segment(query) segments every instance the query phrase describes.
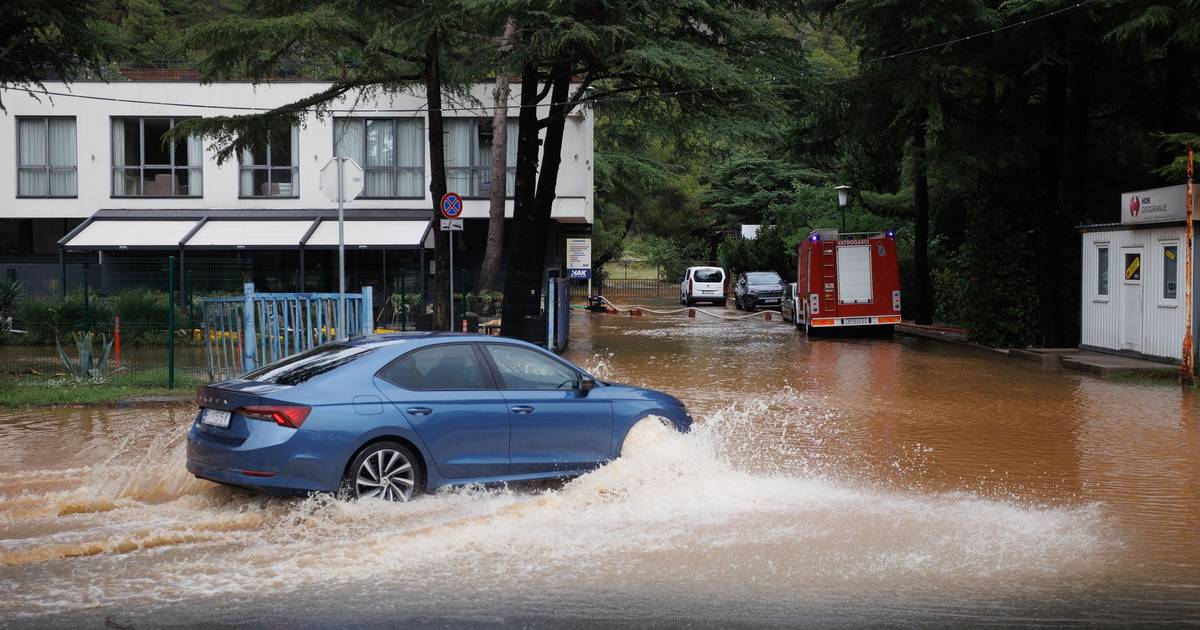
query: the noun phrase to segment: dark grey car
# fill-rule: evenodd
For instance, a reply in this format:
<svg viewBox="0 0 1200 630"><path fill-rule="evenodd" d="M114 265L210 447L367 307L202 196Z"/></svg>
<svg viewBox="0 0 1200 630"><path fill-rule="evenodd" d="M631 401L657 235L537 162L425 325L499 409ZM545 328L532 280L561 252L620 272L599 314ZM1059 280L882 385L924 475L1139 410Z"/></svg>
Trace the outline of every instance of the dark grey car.
<svg viewBox="0 0 1200 630"><path fill-rule="evenodd" d="M734 288L736 309L755 311L759 307L779 307L783 298L784 282L777 272L770 271L763 272L745 272L739 276Z"/></svg>

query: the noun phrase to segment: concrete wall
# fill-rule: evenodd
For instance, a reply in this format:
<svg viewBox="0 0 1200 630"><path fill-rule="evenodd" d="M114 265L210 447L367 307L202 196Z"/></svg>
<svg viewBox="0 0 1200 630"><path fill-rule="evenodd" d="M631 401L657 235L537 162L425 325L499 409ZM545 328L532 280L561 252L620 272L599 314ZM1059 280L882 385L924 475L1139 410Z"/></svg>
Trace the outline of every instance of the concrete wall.
<svg viewBox="0 0 1200 630"><path fill-rule="evenodd" d="M1181 360L1182 342L1186 325L1186 314L1184 308L1184 227L1173 225L1138 229L1113 229L1105 231L1088 231L1082 234L1081 345L1117 351L1135 352L1152 357ZM1137 335L1137 321L1129 310L1125 301L1128 289L1124 277L1124 253L1134 246L1142 247L1142 302L1140 312L1140 341ZM1178 295L1175 301L1163 298L1164 271L1162 247L1166 244L1178 245L1177 283ZM1109 296L1098 295L1098 250L1101 245L1109 246ZM1135 343L1129 343L1125 333L1128 325Z"/></svg>
<svg viewBox="0 0 1200 630"><path fill-rule="evenodd" d="M238 165L236 159L219 166L212 151L206 151L203 167L203 197L168 199L112 198L111 118L119 116L210 116L248 113L232 107L271 108L303 98L326 88L327 82L284 82L256 86L242 82L221 82L208 85L183 82L121 82L107 83L45 83L48 92L68 92L76 96L31 95L21 90L3 90L7 113L0 120L0 168L0 218L85 218L101 208L151 209L176 208L336 208L319 190L318 170L333 157L333 121L328 116L320 120L311 114L299 131L299 197L290 199L240 199L238 193ZM17 197L16 118L20 116L75 116L77 123L78 198L39 199ZM593 223L593 118L586 108L575 112L568 120L565 131L562 165L558 179L558 196L551 215L562 223ZM350 96L335 106L335 116L425 116L422 94L401 93L360 100ZM426 145L425 199L355 200L349 208L433 208L428 188L430 174L428 150ZM445 113L449 116L490 117L490 110L470 109L471 99L451 98L447 106L467 109ZM487 218L487 199L468 199L463 217ZM478 103L491 104L492 84L476 85L472 95ZM152 104L93 100L86 96L156 102ZM519 86L513 86L510 104L519 102ZM508 115L516 117L517 109L511 109ZM508 215L512 216L512 204L509 200Z"/></svg>

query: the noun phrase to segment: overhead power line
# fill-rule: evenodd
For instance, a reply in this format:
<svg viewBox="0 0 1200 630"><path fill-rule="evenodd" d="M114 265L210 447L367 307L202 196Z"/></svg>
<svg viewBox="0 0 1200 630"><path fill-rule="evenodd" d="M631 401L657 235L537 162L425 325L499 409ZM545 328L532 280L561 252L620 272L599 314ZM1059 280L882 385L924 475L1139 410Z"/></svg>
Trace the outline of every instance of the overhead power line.
<svg viewBox="0 0 1200 630"><path fill-rule="evenodd" d="M947 47L1022 27L1067 13L1095 3L1100 0L1080 0L1080 1L1042 14L983 31L904 51L858 61L859 65L879 63ZM610 102L627 102L653 99L664 100L691 94L748 87L771 83L779 83L801 78L808 75L789 75L759 79L731 85L719 86L705 86L629 96L621 95L583 99L575 103L540 103L536 105L511 105L508 109L520 109L524 107L551 107L557 105L571 105L586 104L593 106ZM276 108L161 101L103 96L24 88L19 88L15 91L24 91L35 97L42 95L131 104L228 111L266 112ZM457 106L441 107L440 112L486 112L496 110L496 105L481 105L475 106ZM368 111L384 113L423 113L429 111L426 107L410 108L376 108ZM329 112L339 113L368 110L352 107L348 108L328 108Z"/></svg>

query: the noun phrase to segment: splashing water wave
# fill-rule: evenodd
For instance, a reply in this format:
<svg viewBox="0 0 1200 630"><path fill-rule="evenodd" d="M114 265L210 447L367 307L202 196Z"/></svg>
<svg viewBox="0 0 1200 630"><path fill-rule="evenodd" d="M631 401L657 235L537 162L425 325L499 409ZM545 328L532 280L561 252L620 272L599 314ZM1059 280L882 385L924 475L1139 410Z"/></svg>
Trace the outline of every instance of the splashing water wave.
<svg viewBox="0 0 1200 630"><path fill-rule="evenodd" d="M534 598L558 591L592 588L598 593L686 592L695 597L755 596L770 599L837 587L897 589L919 581L923 588L943 589L1005 577L1033 580L1092 575L1103 570L1113 538L1098 507L1048 508L989 500L968 494L901 493L831 479L799 453L769 440L748 448L744 433L783 402L812 410L813 404L786 390L780 399L728 406L702 419L690 434L679 434L650 418L631 430L620 458L585 476L551 489L464 488L441 492L409 504L340 501L324 495L292 500L264 497L192 479L183 469L182 427L158 432L147 449L133 441L95 467L27 472L3 478L0 488L26 485L34 490L0 497L0 616L30 619L43 614L110 606L148 607L218 597L224 602L247 601L266 593L331 589L384 595L427 593L448 582L477 595L518 592ZM809 424L794 418L784 431L818 433L813 424L829 427L835 420L817 413ZM777 466L754 465L757 460L783 462Z"/></svg>

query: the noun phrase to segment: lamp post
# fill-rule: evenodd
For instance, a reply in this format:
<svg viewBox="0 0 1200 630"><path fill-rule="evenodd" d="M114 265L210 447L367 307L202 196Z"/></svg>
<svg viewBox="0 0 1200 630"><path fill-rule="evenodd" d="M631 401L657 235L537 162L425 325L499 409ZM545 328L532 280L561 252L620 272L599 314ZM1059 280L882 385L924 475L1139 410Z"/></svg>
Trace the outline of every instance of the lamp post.
<svg viewBox="0 0 1200 630"><path fill-rule="evenodd" d="M837 191L838 204L841 211L841 231L845 232L846 227L845 220L845 209L848 204L849 191L851 187L847 185L840 185L835 187L836 193Z"/></svg>

